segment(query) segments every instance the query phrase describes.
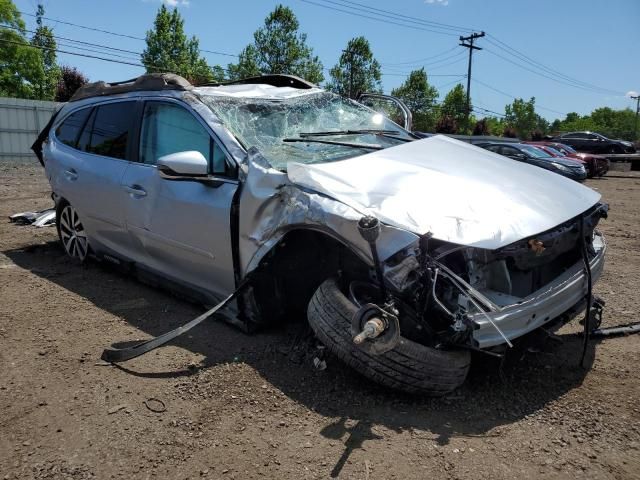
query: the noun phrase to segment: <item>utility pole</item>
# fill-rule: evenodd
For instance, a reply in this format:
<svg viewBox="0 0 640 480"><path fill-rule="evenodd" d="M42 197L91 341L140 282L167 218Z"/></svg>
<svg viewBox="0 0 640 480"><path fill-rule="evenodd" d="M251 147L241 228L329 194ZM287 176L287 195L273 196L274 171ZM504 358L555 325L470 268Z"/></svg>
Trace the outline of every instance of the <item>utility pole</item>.
<svg viewBox="0 0 640 480"><path fill-rule="evenodd" d="M640 94L639 94L635 96L630 96L631 99L635 99L637 103L636 110L635 120L634 133L634 140L636 141L639 139L638 134L638 119L640 112Z"/></svg>
<svg viewBox="0 0 640 480"><path fill-rule="evenodd" d="M460 46L462 46L469 49L468 70L467 79L466 102L466 120L467 126L469 123L469 118L471 110L470 99L471 72L472 64L472 55L474 50L481 50L483 49L474 45L474 40L481 38L485 36L485 32L483 31L479 33L473 33L469 36L465 37L461 36L459 38L460 42Z"/></svg>

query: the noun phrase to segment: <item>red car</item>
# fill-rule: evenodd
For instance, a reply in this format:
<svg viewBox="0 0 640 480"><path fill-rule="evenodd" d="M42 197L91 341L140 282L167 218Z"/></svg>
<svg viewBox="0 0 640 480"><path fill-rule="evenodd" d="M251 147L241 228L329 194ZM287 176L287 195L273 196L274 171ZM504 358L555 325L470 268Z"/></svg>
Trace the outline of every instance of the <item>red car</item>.
<svg viewBox="0 0 640 480"><path fill-rule="evenodd" d="M596 177L601 177L609 170L610 162L606 157L600 155L577 152L571 147L561 143L550 141L534 141L525 143L537 146L542 148L549 153L553 155L554 154L543 147L549 147L557 152L559 152L562 156L576 160L581 160L585 163L589 178ZM553 156L558 156L557 154Z"/></svg>

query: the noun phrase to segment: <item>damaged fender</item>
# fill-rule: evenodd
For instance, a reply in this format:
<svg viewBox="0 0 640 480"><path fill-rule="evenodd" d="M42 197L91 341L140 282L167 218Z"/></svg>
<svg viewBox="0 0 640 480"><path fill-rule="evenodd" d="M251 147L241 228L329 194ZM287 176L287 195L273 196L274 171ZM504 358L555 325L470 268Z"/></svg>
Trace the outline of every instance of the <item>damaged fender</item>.
<svg viewBox="0 0 640 480"><path fill-rule="evenodd" d="M354 253L369 265L373 264L370 249L358 232L357 221L366 214L330 197L298 186L291 182L287 174L273 168L257 149L253 148L248 151L246 164L242 166L240 175L243 179L243 186L239 203L239 253L241 278L256 269L262 259L282 238L287 232L297 229L310 229L323 232L349 247ZM417 242L419 237L411 232L383 224L380 232L379 253L382 261L402 249Z"/></svg>

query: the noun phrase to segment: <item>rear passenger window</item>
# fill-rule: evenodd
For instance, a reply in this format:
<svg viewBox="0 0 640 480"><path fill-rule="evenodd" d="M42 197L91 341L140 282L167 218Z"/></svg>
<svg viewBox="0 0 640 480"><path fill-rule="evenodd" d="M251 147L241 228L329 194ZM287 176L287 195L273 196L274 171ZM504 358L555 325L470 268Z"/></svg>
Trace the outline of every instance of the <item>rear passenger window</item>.
<svg viewBox="0 0 640 480"><path fill-rule="evenodd" d="M91 112L91 108L84 108L68 116L58 128L57 128L55 133L58 140L67 145L75 148L80 131L83 127L90 112Z"/></svg>
<svg viewBox="0 0 640 480"><path fill-rule="evenodd" d="M97 106L89 140L82 138L86 145L85 150L90 153L106 156L119 159L126 159L129 139L129 134L131 123L135 113L135 102L118 102Z"/></svg>

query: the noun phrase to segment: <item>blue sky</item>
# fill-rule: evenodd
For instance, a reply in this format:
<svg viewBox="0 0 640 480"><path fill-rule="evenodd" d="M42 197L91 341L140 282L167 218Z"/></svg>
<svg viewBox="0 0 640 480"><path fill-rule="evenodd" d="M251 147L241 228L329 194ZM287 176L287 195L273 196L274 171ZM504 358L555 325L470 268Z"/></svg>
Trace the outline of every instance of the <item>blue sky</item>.
<svg viewBox="0 0 640 480"><path fill-rule="evenodd" d="M486 49L475 53L472 77L483 83L472 83L471 93L474 105L501 113L512 98L504 94L527 98L535 96L539 113L550 120L572 111L584 114L601 105L615 108L635 107L634 102L624 96L627 91L640 91L640 64L636 48L640 43L640 0L541 0L533 1L511 0L353 0L371 7L388 10L411 17L487 32L492 35L476 43ZM466 82L465 78L447 75L466 75L468 51L458 45L458 31L447 31L448 35L373 20L336 11L337 5L321 1L334 9L314 5L319 0L284 0L280 2L264 0L164 0L168 5L177 5L185 20L185 28L188 34L197 36L203 49L236 54L252 39L252 34L278 2L287 5L294 10L310 44L327 69L333 66L349 38L362 35L369 39L375 56L383 66L383 85L386 92L399 85L410 70L425 65L431 83L439 88L442 98L457 80ZM143 38L162 0L44 0L46 17ZM115 81L134 77L144 72L141 68L63 54L59 54L60 62L78 67L93 80ZM58 36L139 52L144 49L144 42L48 21ZM497 46L496 42L502 42L549 68L568 76L607 90L594 92L558 83L516 66L509 62L524 63ZM34 13L37 0L14 0L20 11ZM233 57L206 53L209 63L226 65ZM35 22L32 17L24 16L27 28L33 29ZM524 67L540 71L529 63ZM542 73L557 78L548 71Z"/></svg>

